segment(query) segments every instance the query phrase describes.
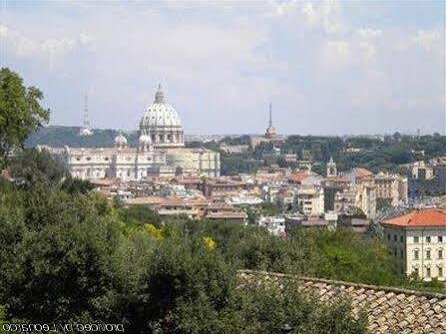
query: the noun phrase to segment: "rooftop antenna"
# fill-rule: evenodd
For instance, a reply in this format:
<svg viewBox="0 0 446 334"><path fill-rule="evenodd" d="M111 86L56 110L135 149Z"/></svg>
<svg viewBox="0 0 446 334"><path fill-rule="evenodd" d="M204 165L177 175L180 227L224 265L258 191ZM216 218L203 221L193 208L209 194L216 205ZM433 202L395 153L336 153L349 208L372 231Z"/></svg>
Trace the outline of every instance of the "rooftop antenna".
<svg viewBox="0 0 446 334"><path fill-rule="evenodd" d="M85 93L84 98L83 121L83 125L81 130L80 133L81 136L89 136L93 134L93 130L92 132L89 116L88 107L88 97L87 93Z"/></svg>

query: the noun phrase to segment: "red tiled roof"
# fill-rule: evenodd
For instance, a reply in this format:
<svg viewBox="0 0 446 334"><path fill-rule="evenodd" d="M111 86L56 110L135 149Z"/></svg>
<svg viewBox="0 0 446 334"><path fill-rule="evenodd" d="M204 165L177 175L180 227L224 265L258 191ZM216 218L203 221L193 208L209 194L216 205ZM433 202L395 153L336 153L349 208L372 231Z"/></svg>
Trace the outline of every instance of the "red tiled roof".
<svg viewBox="0 0 446 334"><path fill-rule="evenodd" d="M289 181L291 181L299 183L301 182L310 176L309 172L307 171L301 171L293 173L287 177Z"/></svg>
<svg viewBox="0 0 446 334"><path fill-rule="evenodd" d="M365 168L359 167L354 169L355 175L355 176L360 178L362 177L366 177L374 175L372 174L374 173Z"/></svg>
<svg viewBox="0 0 446 334"><path fill-rule="evenodd" d="M426 209L422 210L415 210L403 215L385 220L383 223L388 225L403 226L408 227L412 226L416 227L421 226L446 226L446 210L434 209Z"/></svg>
<svg viewBox="0 0 446 334"><path fill-rule="evenodd" d="M403 334L414 334L418 333L441 334L446 333L446 295L442 294L413 291L405 289L362 284L306 277L248 270L240 270L237 274L238 285L242 288L247 284L268 285L290 283L294 282L304 293L314 294L321 302L330 302L339 298L345 298L350 299L354 315L363 310L367 316L369 333L380 334L398 333Z"/></svg>

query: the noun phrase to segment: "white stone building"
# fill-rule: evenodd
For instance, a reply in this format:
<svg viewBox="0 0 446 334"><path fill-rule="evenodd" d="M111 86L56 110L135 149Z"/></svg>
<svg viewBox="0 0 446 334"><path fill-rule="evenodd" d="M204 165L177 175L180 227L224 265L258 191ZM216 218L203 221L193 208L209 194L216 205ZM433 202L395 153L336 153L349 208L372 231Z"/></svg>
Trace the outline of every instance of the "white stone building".
<svg viewBox="0 0 446 334"><path fill-rule="evenodd" d="M149 177L172 177L179 173L213 177L218 177L220 173L220 157L218 152L200 148L189 149L184 147L184 134L180 119L174 108L165 101L164 94L159 86L154 102L148 107L140 122L138 143L136 147L129 147L125 137L122 133L116 137L114 147L94 148L74 148L66 146L62 148L55 148L43 146L38 147L48 151L66 166L74 177L87 180L106 178L117 178L124 181L139 180Z"/></svg>
<svg viewBox="0 0 446 334"><path fill-rule="evenodd" d="M423 210L415 210L403 215L385 220L381 224L384 228L384 237L389 246L392 255L399 260L401 271L408 275L415 274L420 278L427 281L436 278L442 281L446 281L446 211L437 209L427 209Z"/></svg>
<svg viewBox="0 0 446 334"><path fill-rule="evenodd" d="M314 185L301 185L297 191L296 199L298 208L303 214L310 216L320 216L324 214L324 190L322 187Z"/></svg>
<svg viewBox="0 0 446 334"><path fill-rule="evenodd" d="M403 205L407 203L408 199L408 182L407 177L404 177L397 174L392 174L381 172L375 175L375 181L376 195L377 201L381 201L386 202L390 205L393 206Z"/></svg>

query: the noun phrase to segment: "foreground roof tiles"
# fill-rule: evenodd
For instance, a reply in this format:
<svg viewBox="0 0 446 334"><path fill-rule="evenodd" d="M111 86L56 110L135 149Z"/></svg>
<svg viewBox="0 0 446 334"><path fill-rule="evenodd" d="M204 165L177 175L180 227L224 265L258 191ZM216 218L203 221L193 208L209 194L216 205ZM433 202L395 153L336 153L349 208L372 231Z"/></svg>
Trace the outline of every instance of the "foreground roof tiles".
<svg viewBox="0 0 446 334"><path fill-rule="evenodd" d="M423 210L414 210L406 214L385 220L383 223L389 225L410 227L427 226L446 226L446 210L434 209L425 209Z"/></svg>
<svg viewBox="0 0 446 334"><path fill-rule="evenodd" d="M319 295L322 301L329 301L336 297L345 297L351 300L354 313L364 308L368 314L369 328L370 332L374 334L387 334L391 333L406 334L419 334L423 333L442 334L446 333L446 294L428 293L395 288L360 284L338 281L281 274L246 270L238 271L238 278L241 284L248 283L274 283L293 280L300 285L303 291Z"/></svg>

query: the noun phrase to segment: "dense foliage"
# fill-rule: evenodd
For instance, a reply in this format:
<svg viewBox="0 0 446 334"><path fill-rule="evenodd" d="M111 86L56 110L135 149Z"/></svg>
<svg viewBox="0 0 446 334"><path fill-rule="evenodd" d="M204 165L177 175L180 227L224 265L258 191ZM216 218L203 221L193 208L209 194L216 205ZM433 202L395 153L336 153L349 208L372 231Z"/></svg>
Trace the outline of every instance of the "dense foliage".
<svg viewBox="0 0 446 334"><path fill-rule="evenodd" d="M364 167L376 172L382 170L397 171L400 165L418 160L427 159L446 154L446 136L434 135L419 136L395 135L383 140L371 137L349 137L345 138L337 137L309 136L289 136L283 144L277 144L283 154L296 154L297 160L308 160L321 163L314 165L314 170L321 174L325 173L325 164L332 155L338 166L338 170L342 171L357 167ZM264 155L272 153L273 143L262 143L252 151L238 154L223 154L221 161L222 174L227 175L239 173L253 173L261 166L265 166ZM293 164L287 164L279 155L275 162L281 167L293 167ZM358 151L348 151L354 148ZM424 149L424 155L419 154Z"/></svg>
<svg viewBox="0 0 446 334"><path fill-rule="evenodd" d="M0 170L8 163L7 159L13 150L21 148L29 134L33 132L49 120L49 112L41 106L43 95L41 91L34 87L25 87L23 83L23 79L16 73L6 68L1 68L0 71Z"/></svg>
<svg viewBox="0 0 446 334"><path fill-rule="evenodd" d="M196 222L185 219L167 222L160 221L158 216L148 209L139 207L125 209L118 203L109 202L92 192L71 191L64 186L64 172L57 173L53 168L42 169L41 158L34 151L28 153L39 161L26 166L12 164L13 174L24 175L33 167L39 177L17 183L0 180L0 304L5 306L5 319L20 319L24 321L67 322L90 322L96 320L112 323L123 323L128 333L279 333L285 323L291 324L296 332L319 333L363 333L366 325L365 317L352 317L349 301L337 300L327 305L297 291L295 286L286 287L283 291L248 286L236 290L235 270L242 267L286 270L289 260L275 259L274 252L285 253L285 248L279 250L282 240L270 236L262 230L223 223ZM268 250L268 245L275 245L276 250ZM267 248L258 248L263 242ZM47 169L50 175L42 175Z"/></svg>

